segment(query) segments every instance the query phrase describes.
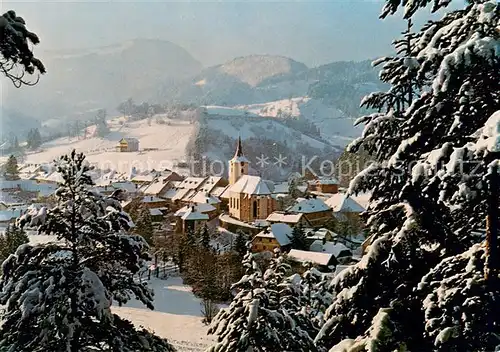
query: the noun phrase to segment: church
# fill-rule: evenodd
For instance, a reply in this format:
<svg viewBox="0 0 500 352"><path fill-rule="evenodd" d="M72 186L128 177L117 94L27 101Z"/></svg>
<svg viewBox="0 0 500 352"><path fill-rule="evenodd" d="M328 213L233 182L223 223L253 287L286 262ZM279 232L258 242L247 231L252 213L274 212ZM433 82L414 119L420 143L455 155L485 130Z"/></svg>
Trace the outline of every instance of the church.
<svg viewBox="0 0 500 352"><path fill-rule="evenodd" d="M241 221L249 223L259 220L266 219L277 207L276 201L272 196L272 191L273 185L268 183L259 176L253 176L248 174L249 168L249 160L244 156L242 147L241 138L239 138L236 151L234 156L229 162L229 187L227 191L229 212L230 216Z"/></svg>

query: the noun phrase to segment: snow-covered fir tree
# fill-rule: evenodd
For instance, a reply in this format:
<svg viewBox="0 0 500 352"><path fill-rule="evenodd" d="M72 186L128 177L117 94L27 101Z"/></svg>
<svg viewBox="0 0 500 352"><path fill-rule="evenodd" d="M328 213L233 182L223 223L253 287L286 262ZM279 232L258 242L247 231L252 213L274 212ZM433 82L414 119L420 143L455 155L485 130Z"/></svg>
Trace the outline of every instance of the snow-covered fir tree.
<svg viewBox="0 0 500 352"><path fill-rule="evenodd" d="M333 297L329 290L330 278L322 273L320 272L309 263L304 264L306 271L301 276L300 284L301 290L301 294L304 298L307 316L308 316L313 326L318 330L322 325L324 321L324 314L326 310L332 302Z"/></svg>
<svg viewBox="0 0 500 352"><path fill-rule="evenodd" d="M239 254L243 258L246 253L246 249L247 251L246 245L248 238L248 237L245 233L240 230L238 230L235 237L234 241L232 245L233 246L233 250Z"/></svg>
<svg viewBox="0 0 500 352"><path fill-rule="evenodd" d="M147 206L143 205L139 207L137 219L135 222L134 232L139 235L143 237L149 245L153 245L154 239L154 228L151 215L150 210Z"/></svg>
<svg viewBox="0 0 500 352"><path fill-rule="evenodd" d="M292 233L291 236L288 236L290 241L290 247L293 249L304 250L308 250L309 248L306 235L303 228L300 226L296 226L292 229Z"/></svg>
<svg viewBox="0 0 500 352"><path fill-rule="evenodd" d="M273 259L269 268L263 276L252 254L249 250L242 261L247 273L232 287L233 291L237 292L229 307L221 310L212 322L209 333L217 335L217 342L206 351L211 352L253 352L264 351L268 352L301 351L316 351L313 342L306 331L302 330L284 306L280 296L282 292L282 285L289 267L278 257ZM249 241L248 248L252 247Z"/></svg>
<svg viewBox="0 0 500 352"><path fill-rule="evenodd" d="M12 254L16 252L16 251L19 246L29 242L29 239L24 230L18 227L14 224L9 224L3 234L0 234L0 264Z"/></svg>
<svg viewBox="0 0 500 352"><path fill-rule="evenodd" d="M383 65L380 78L391 86L388 91L369 95L362 104L379 111L358 120L366 125L362 137L351 144L350 149L355 152L359 147L370 153L377 162L357 176L350 185L350 192L368 191L372 193L371 202L366 214L371 243L368 252L358 264L347 269L336 277L331 286L335 300L326 312L326 321L316 339L317 343L334 351L493 351L500 342L500 315L491 312L497 312L498 278L484 279L485 260L488 256L481 238L474 230L484 228L490 184L490 169L497 165L489 152L500 118L500 88L499 22L500 5L495 1L469 1L463 9L449 12L440 20L429 22L419 31L395 43L401 48L396 56L379 60ZM411 18L418 9L427 5L429 0L403 2L405 18ZM381 16L395 13L402 4L401 0L388 0ZM448 5L449 1L432 0L434 10Z"/></svg>
<svg viewBox="0 0 500 352"><path fill-rule="evenodd" d="M121 208L118 196L105 197L90 189L92 182L88 173L89 169L84 156L73 151L70 155L61 157L57 164L57 169L63 180L56 192L57 206L50 210L43 208L37 212L33 210L19 219L19 224L37 226L38 234L55 235L59 241L45 244L23 245L3 263L0 281L0 303L6 307L1 317L2 323L0 330L0 350L22 352L52 351L57 352L125 351L174 351L167 342L143 329L136 329L132 323L111 312L111 304L124 304L131 298L136 298L152 309L153 292L144 284L135 282L134 276L149 258L146 251L148 246L142 237L128 234L130 218Z"/></svg>

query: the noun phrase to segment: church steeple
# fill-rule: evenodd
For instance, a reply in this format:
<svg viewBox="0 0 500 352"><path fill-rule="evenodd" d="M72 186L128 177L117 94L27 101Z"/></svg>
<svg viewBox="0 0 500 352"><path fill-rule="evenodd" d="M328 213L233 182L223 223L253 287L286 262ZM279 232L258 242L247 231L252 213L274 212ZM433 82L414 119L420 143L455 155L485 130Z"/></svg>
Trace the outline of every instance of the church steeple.
<svg viewBox="0 0 500 352"><path fill-rule="evenodd" d="M237 147L234 158L240 157L243 156L243 151L241 142L241 138L239 135L238 140L238 142Z"/></svg>
<svg viewBox="0 0 500 352"><path fill-rule="evenodd" d="M242 175L248 175L248 167L249 161L244 155L242 146L241 137L238 137L238 140L235 154L233 158L229 162L229 182L232 186Z"/></svg>

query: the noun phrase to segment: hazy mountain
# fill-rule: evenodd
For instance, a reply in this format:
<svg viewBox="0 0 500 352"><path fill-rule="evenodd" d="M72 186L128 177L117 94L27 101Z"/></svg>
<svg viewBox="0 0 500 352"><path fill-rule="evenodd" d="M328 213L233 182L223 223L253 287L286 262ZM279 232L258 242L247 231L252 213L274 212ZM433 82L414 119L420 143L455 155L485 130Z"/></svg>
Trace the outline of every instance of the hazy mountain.
<svg viewBox="0 0 500 352"><path fill-rule="evenodd" d="M58 52L45 52L42 56L47 72L35 87L28 87L18 90L11 88L4 94L9 97L4 102L8 107L42 120L51 118L62 119L73 119L79 116L83 118L88 111L100 108L114 109L120 102L132 97L138 101L154 99L160 87L166 82L178 80L195 75L202 69L201 64L182 48L168 41L154 40L134 40L123 44L93 49Z"/></svg>
<svg viewBox="0 0 500 352"><path fill-rule="evenodd" d="M25 115L21 113L0 107L0 141L9 140L13 135L17 135L21 141L27 134L30 129L36 127L40 127L40 122L32 117Z"/></svg>
<svg viewBox="0 0 500 352"><path fill-rule="evenodd" d="M381 88L378 78L378 71L371 66L370 61L356 62L336 62L315 68L308 68L303 64L285 57L252 55L235 59L227 63L206 69L199 74L178 85L165 95L175 101L189 103L207 105L212 104L230 106L237 105L263 103L298 97L307 96L320 101L324 104L332 106L343 111L345 115L352 117L356 116L360 113L359 104L364 95L374 90Z"/></svg>
<svg viewBox="0 0 500 352"><path fill-rule="evenodd" d="M36 86L17 89L7 86L3 93L3 107L9 110L11 115L20 114L28 118L26 128L38 126L38 121L43 124L42 134L59 130L67 131L67 124L77 119L84 120L93 119L98 108L107 108L111 115L119 103L130 97L137 102L144 101L162 103L191 103L197 105L218 105L229 106L259 104L308 97L313 99L300 105L301 115L334 136L338 131L323 127L325 119L356 116L360 114L359 103L363 95L378 88L377 70L373 69L368 62L337 62L315 68L311 68L290 58L268 55L253 55L240 57L220 65L204 69L186 50L168 41L154 40L134 40L122 44L86 50L69 50L54 52L45 52L40 55L49 71Z"/></svg>
<svg viewBox="0 0 500 352"><path fill-rule="evenodd" d="M240 57L223 64L205 69L201 73L177 86L171 92L177 101L199 104L207 104L230 105L255 103L276 100L291 95L304 94L307 86L288 87L295 77L308 70L306 65L285 57L266 55L252 55L244 57ZM279 87L279 82L285 82L285 87Z"/></svg>

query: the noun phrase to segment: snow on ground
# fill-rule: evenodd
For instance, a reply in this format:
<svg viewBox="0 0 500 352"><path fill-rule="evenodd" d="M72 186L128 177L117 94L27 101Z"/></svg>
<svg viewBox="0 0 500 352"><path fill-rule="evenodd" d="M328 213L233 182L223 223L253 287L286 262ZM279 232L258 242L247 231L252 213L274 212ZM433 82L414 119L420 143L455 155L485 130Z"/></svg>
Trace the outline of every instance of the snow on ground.
<svg viewBox="0 0 500 352"><path fill-rule="evenodd" d="M134 299L128 302L125 306L111 308L119 315L132 321L135 325L144 327L153 331L158 335L168 339L180 352L189 351L204 351L214 340L214 336L207 336L208 326L202 323L202 318L200 300L192 294L190 287L183 284L181 277L170 277L165 280L153 278L149 281L149 286L155 291L154 304L154 311L149 310L140 302ZM55 236L40 235L29 233L30 244L36 244L47 243L55 240Z"/></svg>
<svg viewBox="0 0 500 352"><path fill-rule="evenodd" d="M150 282L150 287L154 289L155 293L154 304L155 310L151 311L135 300L128 302L125 306L112 308L116 313L125 318L129 319L138 326L142 326L153 331L160 336L166 338L180 351L203 351L214 341L214 337L205 335L209 327L202 323L202 318L200 300L191 293L191 287L182 284L182 279L178 277L170 277L165 280L153 278Z"/></svg>
<svg viewBox="0 0 500 352"><path fill-rule="evenodd" d="M101 169L112 169L122 172L129 172L134 165L137 170L171 168L177 161L185 159L186 147L190 138L195 131L195 125L186 121L164 119L167 124L157 124L154 117L150 127L147 120L120 123L120 118L109 121L111 133L104 138L93 137L85 139L69 138L60 138L42 145L42 152L27 154L26 163L49 163L60 156L69 152L73 149L85 153L89 161L96 164ZM117 152L115 148L122 137L134 137L139 139L139 152ZM147 148L153 149L146 152L140 151Z"/></svg>

